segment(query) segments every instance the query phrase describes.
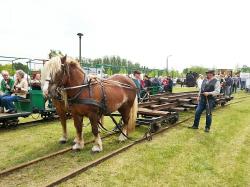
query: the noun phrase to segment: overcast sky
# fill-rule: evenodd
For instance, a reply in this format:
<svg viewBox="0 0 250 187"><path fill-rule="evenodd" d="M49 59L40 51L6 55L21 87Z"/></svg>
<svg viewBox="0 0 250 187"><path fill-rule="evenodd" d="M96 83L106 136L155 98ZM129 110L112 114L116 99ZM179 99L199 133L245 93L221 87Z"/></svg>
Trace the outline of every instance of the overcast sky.
<svg viewBox="0 0 250 187"><path fill-rule="evenodd" d="M38 1L28 0L13 0L3 1L0 1L0 55L36 58L47 58L50 49L56 49L62 51L70 56L78 57L78 38L76 34L80 32L84 33L83 42L83 56L90 58L102 57L106 55L118 55L151 68L166 68L166 56L172 55L169 59L169 68L180 69L194 65L201 65L210 68L233 68L237 65L250 65L250 2L246 0L170 0L101 0L42 0Z"/></svg>

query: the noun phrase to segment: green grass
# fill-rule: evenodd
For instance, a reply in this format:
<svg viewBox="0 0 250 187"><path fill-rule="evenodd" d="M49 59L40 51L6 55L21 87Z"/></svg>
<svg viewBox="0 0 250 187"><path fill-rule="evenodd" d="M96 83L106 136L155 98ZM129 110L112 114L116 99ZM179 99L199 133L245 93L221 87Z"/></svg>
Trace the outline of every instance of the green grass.
<svg viewBox="0 0 250 187"><path fill-rule="evenodd" d="M183 92L194 91L198 91L198 88L194 87L180 87L180 85L176 85L178 86L173 87L173 93Z"/></svg>
<svg viewBox="0 0 250 187"><path fill-rule="evenodd" d="M155 137L152 142L146 142L136 146L124 153L111 160L106 162L95 168L64 184L64 186L123 186L156 186L194 186L249 186L250 161L249 156L250 152L249 148L250 144L249 110L250 98L248 101L226 107L222 110L220 109L215 112L211 134L204 134L203 129L195 131L185 128L192 123L192 121L179 126L165 134ZM33 127L21 127L15 130L8 130L0 131L0 170L15 165L61 149L71 144L75 134L75 131L71 119L68 124L70 138L70 142L64 146L57 143L61 135L61 127L59 122L51 122L47 124ZM54 158L34 165L1 179L0 186L42 186L69 172L122 146L130 142L120 143L117 140L117 136L104 140L104 151L99 154L91 154L90 152L92 145L88 145L81 152L70 152ZM139 139L147 129L142 127L136 130L132 136ZM92 135L90 131L90 127L86 127L84 136L86 141L93 139ZM107 117L105 123L110 129L114 126ZM194 114L191 112L181 114L181 119ZM247 95L241 92L236 95L236 99ZM190 91L195 88L182 88L181 91ZM204 123L203 119L202 128Z"/></svg>

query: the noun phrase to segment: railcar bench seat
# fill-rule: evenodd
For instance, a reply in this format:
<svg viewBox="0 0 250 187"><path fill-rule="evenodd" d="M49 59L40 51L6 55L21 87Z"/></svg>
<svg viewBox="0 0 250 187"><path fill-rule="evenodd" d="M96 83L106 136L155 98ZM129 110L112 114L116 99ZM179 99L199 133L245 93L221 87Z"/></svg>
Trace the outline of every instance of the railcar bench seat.
<svg viewBox="0 0 250 187"><path fill-rule="evenodd" d="M41 111L45 110L45 100L43 94L41 90L29 90L29 94L28 92L26 99L19 100L18 102L15 102L15 107L16 105L17 112L30 112L37 113Z"/></svg>

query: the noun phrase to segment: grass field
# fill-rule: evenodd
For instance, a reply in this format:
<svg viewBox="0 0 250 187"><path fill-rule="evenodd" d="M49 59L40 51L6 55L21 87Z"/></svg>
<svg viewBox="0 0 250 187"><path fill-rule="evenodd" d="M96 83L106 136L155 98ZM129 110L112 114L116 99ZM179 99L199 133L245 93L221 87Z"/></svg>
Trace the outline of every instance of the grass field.
<svg viewBox="0 0 250 187"><path fill-rule="evenodd" d="M219 109L214 112L214 121L212 127L211 133L207 134L203 132L204 124L204 118L202 119L201 128L195 131L187 128L193 121L189 121L166 133L155 137L152 142L146 142L136 146L124 153L73 179L63 184L62 186L250 186L250 118L248 114L250 113L250 97L244 102L228 106L223 109ZM58 122L51 122L47 124L33 127L21 127L17 129L5 130L0 130L0 170L10 167L61 149L71 145L75 132L71 119L68 124L70 137L70 142L65 145L58 144L58 140L61 134L61 128ZM88 162L104 155L111 151L128 143L119 143L116 137L111 137L104 141L104 151L99 154L90 154L91 145L86 146L85 149L79 152L70 152L44 162L29 167L7 177L0 179L0 186L42 186L49 182L54 180L72 170L84 165ZM141 127L131 136L138 138L142 136L146 129ZM89 126L85 128L85 141L92 139ZM194 88L175 88L173 92L197 90ZM105 122L109 128L113 128L113 125L108 118ZM235 101L240 97L247 95L244 93L240 93L235 96ZM194 115L192 113L186 113L180 116Z"/></svg>
<svg viewBox="0 0 250 187"><path fill-rule="evenodd" d="M167 133L160 135L151 142L145 143L134 147L125 153L118 156L114 159L106 162L95 168L60 186L75 186L79 185L86 186L250 186L250 116L250 96L246 102L229 106L214 112L212 131L208 134L203 132L204 124L204 116L199 130L193 130L186 128L193 123L191 122L181 125Z"/></svg>

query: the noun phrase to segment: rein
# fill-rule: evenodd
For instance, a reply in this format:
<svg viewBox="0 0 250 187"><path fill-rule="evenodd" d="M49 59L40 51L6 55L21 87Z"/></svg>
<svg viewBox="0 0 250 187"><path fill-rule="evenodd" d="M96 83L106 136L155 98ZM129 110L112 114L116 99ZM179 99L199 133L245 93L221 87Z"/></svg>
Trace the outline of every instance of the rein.
<svg viewBox="0 0 250 187"><path fill-rule="evenodd" d="M103 82L104 84L108 84L113 86L117 86L128 89L133 89L130 85L122 83L121 82L112 80L100 79L100 82ZM99 82L95 82L93 83L87 83L87 84L85 83L81 85L69 87L65 87L60 90L64 91L80 88L85 87L89 87L90 85L94 85L99 83ZM111 82L116 83L116 85L109 83Z"/></svg>

